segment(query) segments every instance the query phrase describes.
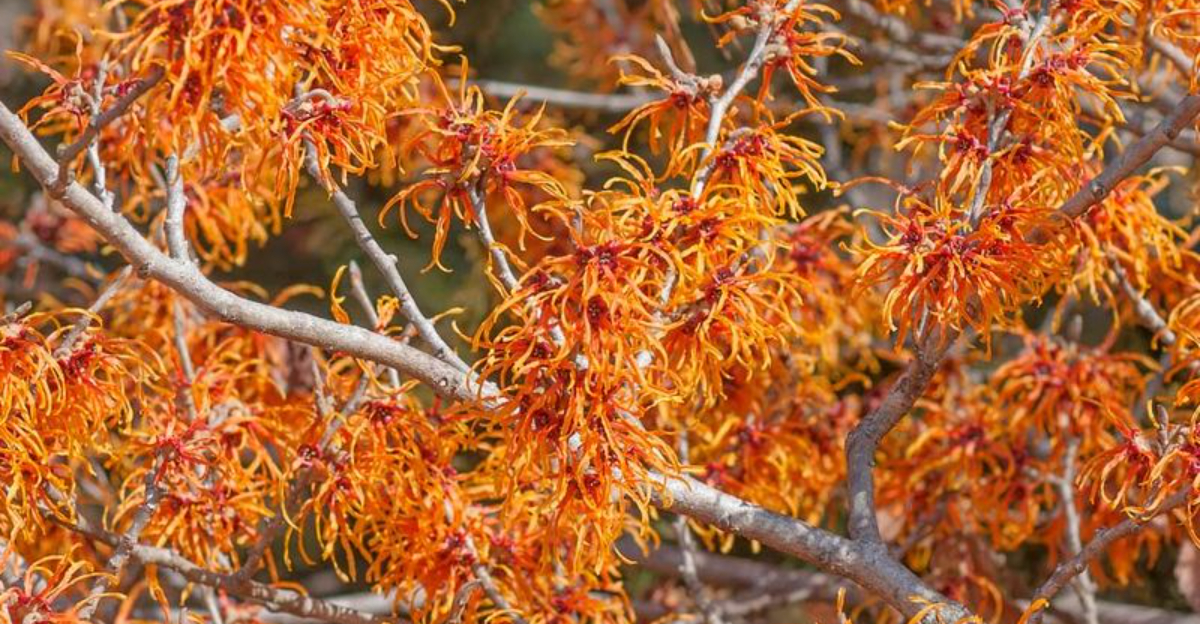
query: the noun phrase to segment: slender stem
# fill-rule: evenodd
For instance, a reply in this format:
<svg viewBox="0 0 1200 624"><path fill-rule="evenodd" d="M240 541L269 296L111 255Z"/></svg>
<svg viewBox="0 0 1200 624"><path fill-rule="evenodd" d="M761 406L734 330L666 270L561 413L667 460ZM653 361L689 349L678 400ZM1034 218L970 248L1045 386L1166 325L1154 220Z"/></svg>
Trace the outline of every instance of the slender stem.
<svg viewBox="0 0 1200 624"><path fill-rule="evenodd" d="M231 574L225 574L202 568L170 550L135 543L129 549L130 557L146 565L153 565L175 571L189 582L224 591L235 597L264 606L270 610L337 624L395 624L398 619L363 612L306 595L291 589L276 587L252 581L239 581ZM111 545L119 545L122 537L81 521L76 524L70 524L56 518L54 520L65 527L97 541Z"/></svg>
<svg viewBox="0 0 1200 624"><path fill-rule="evenodd" d="M1154 518L1186 504L1190 494L1190 488L1185 488L1166 499L1152 516L1129 517L1114 525L1096 532L1090 541L1080 549L1078 553L1058 565L1050 577L1035 591L1032 601L1035 605L1040 601L1050 601L1069 583L1077 576L1084 572L1091 563L1105 552L1108 547L1118 540L1137 534ZM1040 624L1045 611L1044 607L1029 619L1029 624Z"/></svg>
<svg viewBox="0 0 1200 624"><path fill-rule="evenodd" d="M914 31L904 20L889 14L882 13L868 0L842 0L841 3L847 12L870 25L883 31L893 41L903 44L913 44L917 46L942 52L955 53L963 47L964 42L956 37L932 33Z"/></svg>
<svg viewBox="0 0 1200 624"><path fill-rule="evenodd" d="M93 184L96 194L109 209L113 208L115 197L107 188L106 175L106 169L100 155L100 138L97 134L94 140L90 141L87 148L87 156L93 170ZM90 101L92 119L97 118L102 114L101 108L103 93L108 74L108 61L102 60L98 65Z"/></svg>
<svg viewBox="0 0 1200 624"><path fill-rule="evenodd" d="M98 606L102 595L118 583L130 562L131 554L137 546L142 533L156 512L162 499L163 491L157 486L164 462L161 453L155 452L152 469L147 472L144 481L144 499L137 509L130 526L127 531L109 544L117 547L106 568L111 574L101 577L92 587L85 605L78 613L79 620L83 622L90 620Z"/></svg>
<svg viewBox="0 0 1200 624"><path fill-rule="evenodd" d="M1174 108L1156 127L1128 148L1099 174L1068 199L1059 209L1058 213L1065 217L1075 218L1081 215L1094 205L1106 198L1120 182L1132 174L1162 148L1178 137L1181 131L1192 123L1200 113L1200 95L1193 94L1185 97Z"/></svg>
<svg viewBox="0 0 1200 624"><path fill-rule="evenodd" d="M154 65L146 76L138 80L109 108L97 115L93 115L81 135L72 143L60 148L58 160L58 171L50 187L61 193L72 180L73 161L80 153L89 148L104 128L120 117L141 97L161 81L165 73L163 65Z"/></svg>
<svg viewBox="0 0 1200 624"><path fill-rule="evenodd" d="M368 318L371 325L377 332L383 330L379 325L379 317L372 299L366 289L361 270L357 262L351 261L349 265L349 271L351 286L351 292ZM399 387L400 383L399 373L393 368L388 367L387 370L392 387Z"/></svg>
<svg viewBox="0 0 1200 624"><path fill-rule="evenodd" d="M84 333L90 327L94 317L117 294L127 281L132 273L133 266L125 266L107 286L103 288L94 301L63 338L59 346L54 352L54 356L58 359L66 357L72 353L77 343Z"/></svg>
<svg viewBox="0 0 1200 624"><path fill-rule="evenodd" d="M522 94L529 99L566 108L573 108L615 113L629 112L644 104L651 102L655 98L649 93L625 93L607 94L576 91L494 80L476 79L471 82L490 95L502 98L511 98Z"/></svg>
<svg viewBox="0 0 1200 624"><path fill-rule="evenodd" d="M312 467L306 466L301 469L292 482L277 514L260 522L257 532L259 537L250 548L240 568L231 575L236 582L248 581L259 569L267 551L284 530L289 518L294 518L305 509L310 488L316 475ZM350 397L336 414L330 407L324 393L325 380L317 360L317 349L313 348L314 389L317 413L325 419L324 429L317 445L319 456L326 456L340 451L331 443L342 422L356 411L360 405L370 381L365 375Z"/></svg>
<svg viewBox="0 0 1200 624"><path fill-rule="evenodd" d="M407 319L417 327L420 337L434 350L434 356L465 374L470 368L442 338L433 323L423 314L398 269L398 259L384 250L362 220L356 203L343 192L322 170L317 157L316 145L305 137L306 167L309 175L324 187L331 196L335 206L352 231L359 246L384 277L389 287L400 302L401 309Z"/></svg>
<svg viewBox="0 0 1200 624"><path fill-rule="evenodd" d="M1168 347L1173 346L1177 340L1176 334L1169 328L1166 320L1161 316L1157 310L1138 290L1132 283L1127 272L1114 255L1109 253L1109 262L1116 281L1132 304L1134 313L1139 323L1149 330L1153 332L1162 345Z"/></svg>
<svg viewBox="0 0 1200 624"><path fill-rule="evenodd" d="M988 154L981 168L977 182L974 188L968 212L968 217L972 225L978 225L993 177L994 157L1000 147L1000 143L1006 132L1007 126L1012 114L1012 108L1007 108L997 114L994 108L995 102L991 101L989 106L988 141L987 146ZM1036 51L1047 30L1051 20L1051 0L1044 0L1040 15L1024 45L1024 55L1021 68L1018 74L1017 83L1027 78L1033 66Z"/></svg>
<svg viewBox="0 0 1200 624"><path fill-rule="evenodd" d="M461 370L421 351L360 327L345 325L304 313L286 310L241 297L215 284L192 263L180 261L165 254L142 236L125 217L108 210L88 191L73 183L58 191L53 187L60 169L20 119L6 107L0 105L0 139L13 150L29 172L51 195L83 218L122 255L130 260L141 277L156 279L224 321L302 343L313 345L397 368L428 384L436 392L448 398L467 399L495 395L494 384L468 378Z"/></svg>
<svg viewBox="0 0 1200 624"><path fill-rule="evenodd" d="M33 234L26 232L21 232L9 242L21 250L26 259L46 263L59 269L68 275L75 278L88 281L96 281L96 276L88 263L77 258L63 253L43 243Z"/></svg>
<svg viewBox="0 0 1200 624"><path fill-rule="evenodd" d="M1066 551L1071 556L1077 556L1084 550L1081 535L1081 520L1077 507L1074 486L1080 443L1080 439L1072 434L1068 439L1063 459L1063 474L1051 481L1058 491L1065 517ZM1075 583L1083 610L1085 624L1099 624L1099 620L1096 602L1097 586L1086 568L1079 573Z"/></svg>
<svg viewBox="0 0 1200 624"><path fill-rule="evenodd" d="M167 188L166 211L164 226L169 253L176 259L183 262L190 262L188 247L184 226L184 218L187 206L187 199L183 183L179 160L174 154L167 158Z"/></svg>
<svg viewBox="0 0 1200 624"><path fill-rule="evenodd" d="M700 161L704 162L715 150L720 137L720 132L730 108L736 99L751 81L758 76L760 70L766 61L768 48L776 33L775 12L765 6L758 17L761 22L756 38L748 57L731 84L719 95L711 98L708 124L705 135L705 145L701 150ZM693 196L699 196L703 191L707 181L706 177L697 176L692 189ZM790 0L780 12L785 15L791 13L800 5L800 0Z"/></svg>
<svg viewBox="0 0 1200 624"><path fill-rule="evenodd" d="M708 590L698 576L696 560L697 548L687 516L679 515L675 518L674 527L682 558L678 569L692 599L703 614L706 624L724 624L720 608L708 597ZM678 459L683 465L688 462L689 450L686 430L680 430L677 448Z"/></svg>
<svg viewBox="0 0 1200 624"><path fill-rule="evenodd" d="M519 282L503 249L496 241L490 226L484 194L482 189L483 180L482 178L475 184L467 184L467 191L471 203L478 234L489 253L500 280L510 294L518 290Z"/></svg>

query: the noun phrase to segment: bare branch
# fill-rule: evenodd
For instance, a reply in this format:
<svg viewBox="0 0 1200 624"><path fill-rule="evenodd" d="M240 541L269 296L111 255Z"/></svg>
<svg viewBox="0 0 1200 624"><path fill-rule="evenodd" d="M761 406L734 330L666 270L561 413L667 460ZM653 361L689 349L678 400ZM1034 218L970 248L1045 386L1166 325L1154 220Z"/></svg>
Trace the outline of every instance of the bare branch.
<svg viewBox="0 0 1200 624"><path fill-rule="evenodd" d="M625 113L654 100L654 95L649 93L619 93L611 94L593 93L523 84L495 80L478 79L470 81L490 95L502 98L511 98L523 95L528 99L565 108L585 109L613 113Z"/></svg>
<svg viewBox="0 0 1200 624"><path fill-rule="evenodd" d="M735 598L726 603L725 607L730 614L747 614L765 605L776 606L787 601L807 601L834 602L840 589L848 589L847 604L854 604L869 600L868 596L840 578L824 573L781 566L757 560L700 551L696 555L697 571L700 579L707 584L740 590ZM1200 616L1141 606L1098 600L1097 605L1102 624L1200 624ZM679 548L665 543L645 554L631 540L622 540L618 545L618 551L647 570L671 577L678 577L682 554ZM1055 612L1065 614L1067 622L1082 614L1082 607L1071 597L1064 597L1055 603Z"/></svg>
<svg viewBox="0 0 1200 624"><path fill-rule="evenodd" d="M302 594L292 589L278 588L252 581L236 582L232 575L219 573L205 569L168 550L135 543L130 550L131 557L146 565L155 565L175 571L192 583L223 590L241 599L260 604L271 610L337 624L387 624L397 622L396 618L365 613ZM117 543L119 538L97 528L69 524L68 528L84 533L96 540L112 545Z"/></svg>
<svg viewBox="0 0 1200 624"><path fill-rule="evenodd" d="M1190 494L1190 488L1185 488L1166 499L1158 508L1155 513L1148 516L1128 517L1116 525L1097 531L1090 541L1075 555L1069 559L1060 563L1050 577L1035 591L1032 601L1035 605L1040 601L1050 601L1069 583L1077 576L1084 572L1091 563L1103 554L1108 547L1118 540L1137 534L1156 516L1166 513L1185 504ZM1030 624L1040 624L1044 608L1030 618Z"/></svg>
<svg viewBox="0 0 1200 624"><path fill-rule="evenodd" d="M147 241L123 216L108 210L90 193L77 184L70 184L58 191L52 187L60 169L19 119L6 107L0 107L0 137L21 160L32 175L56 198L82 217L135 266L141 276L158 280L224 321L303 343L314 345L397 368L428 384L437 392L447 397L466 400L494 394L494 386L487 384L477 388L461 370L421 351L360 327L344 325L307 314L280 309L238 296L216 285L191 263L179 261L169 257Z"/></svg>
<svg viewBox="0 0 1200 624"><path fill-rule="evenodd" d="M467 191L470 199L479 237L489 253L500 280L509 293L515 292L519 285L518 280L504 251L498 244L495 239L488 220L486 201L481 187L483 183L482 177L476 184L468 184Z"/></svg>
<svg viewBox="0 0 1200 624"><path fill-rule="evenodd" d="M710 98L710 115L705 135L705 144L700 155L701 162L707 159L716 147L725 118L735 100L752 80L757 77L767 58L767 51L776 34L775 10L761 4L762 8L758 18L761 23L754 43L749 55L731 84L718 96ZM791 0L781 10L781 14L789 14L795 10L801 0ZM703 190L706 180L699 177L692 190L693 196L698 196Z"/></svg>
<svg viewBox="0 0 1200 624"><path fill-rule="evenodd" d="M306 167L309 175L321 184L330 195L337 209L354 233L356 242L384 277L389 287L400 303L402 311L407 319L416 326L421 337L433 350L436 357L462 372L467 372L469 368L441 337L433 323L423 314L398 269L398 259L384 250L376 240L361 218L356 204L322 170L317 158L316 145L305 137Z"/></svg>
<svg viewBox="0 0 1200 624"><path fill-rule="evenodd" d="M883 548L876 514L873 470L876 450L881 441L910 410L926 389L940 365L947 349L957 338L957 334L943 335L936 331L927 336L904 371L893 384L878 407L866 416L848 436L846 444L847 484L850 500L848 528L851 538Z"/></svg>
<svg viewBox="0 0 1200 624"><path fill-rule="evenodd" d="M1091 207L1106 198L1120 182L1132 174L1162 148L1178 137L1181 131L1192 123L1200 112L1200 95L1188 95L1152 130L1128 148L1102 171L1059 207L1058 212L1061 216L1072 218L1080 216Z"/></svg>
<svg viewBox="0 0 1200 624"><path fill-rule="evenodd" d="M703 614L706 624L724 624L720 608L708 597L708 590L698 576L696 562L697 547L686 515L677 515L674 527L682 556L679 567L679 572L692 599ZM686 430L679 432L679 440L677 448L679 462L684 465L688 462L689 450Z"/></svg>
<svg viewBox="0 0 1200 624"><path fill-rule="evenodd" d="M164 464L162 455L156 451L152 469L147 472L144 481L144 499L141 505L137 508L130 526L124 534L120 535L115 543L116 549L108 564L107 569L111 574L102 577L93 585L85 605L78 613L79 619L84 622L90 620L98 606L102 595L119 582L130 561L131 552L138 545L141 534L156 512L161 501L163 492L158 486L159 475Z"/></svg>
<svg viewBox="0 0 1200 624"><path fill-rule="evenodd" d="M920 612L922 605L914 600L922 600L945 606L941 613L950 621L957 621L970 615L965 608L930 588L908 569L890 557L883 546L854 542L804 522L769 511L690 478L668 478L653 472L650 479L654 504L665 511L683 514L809 562L821 569L851 580L882 598L886 603L907 617L913 617Z"/></svg>
<svg viewBox="0 0 1200 624"><path fill-rule="evenodd" d="M1193 64L1187 53L1171 43L1156 37L1148 36L1146 39L1150 47L1161 55L1174 65L1179 72L1185 76L1193 76Z"/></svg>
<svg viewBox="0 0 1200 624"><path fill-rule="evenodd" d="M1074 486L1080 442L1077 436L1072 435L1068 440L1063 459L1063 473L1051 481L1058 491L1065 517L1066 532L1066 552L1072 556L1078 556L1083 549L1081 534L1081 521L1076 500ZM1075 584L1083 609L1083 617L1086 624L1100 624L1096 600L1097 587L1086 567L1078 575Z"/></svg>
<svg viewBox="0 0 1200 624"><path fill-rule="evenodd" d="M98 115L93 115L88 124L76 141L64 147L60 147L58 161L58 171L52 183L46 186L54 189L54 193L62 193L71 181L72 162L80 153L89 148L103 129L126 112L134 102L160 82L166 72L162 65L154 65L145 77L139 79L109 108Z"/></svg>
<svg viewBox="0 0 1200 624"><path fill-rule="evenodd" d="M351 292L368 318L371 325L377 331L382 330L379 326L379 317L372 299L366 289L361 270L356 261L350 261L348 271L350 276ZM394 387L398 387L400 383L399 373L393 368L387 368L390 383Z"/></svg>
<svg viewBox="0 0 1200 624"><path fill-rule="evenodd" d="M997 114L994 101L989 101L989 111L987 157L981 167L978 180L972 192L971 203L968 209L968 216L972 225L977 225L981 217L986 198L991 186L995 157L1001 146L1001 141L1007 134L1007 126L1014 109L1006 108ZM1036 50L1045 35L1051 20L1051 0L1043 0L1043 7L1023 46L1024 55L1017 81L1025 80L1031 71Z"/></svg>
<svg viewBox="0 0 1200 624"><path fill-rule="evenodd" d="M107 189L106 170L100 155L100 141L98 136L88 144L87 156L93 170L93 186L96 194L109 209L113 208L115 199L113 194ZM91 117L96 118L102 114L100 107L103 100L103 92L108 73L107 61L103 60L98 64L90 101Z"/></svg>
<svg viewBox="0 0 1200 624"><path fill-rule="evenodd" d="M167 188L166 211L164 222L164 227L169 251L174 258L185 263L190 263L187 240L184 230L184 217L187 206L187 200L183 185L182 174L179 169L179 160L174 154L167 159Z"/></svg>
<svg viewBox="0 0 1200 624"><path fill-rule="evenodd" d="M72 353L79 339L90 326L94 317L119 291L124 285L132 273L132 266L125 266L108 285L103 288L97 297L86 311L63 338L59 346L54 352L54 356L58 359L66 357Z"/></svg>
<svg viewBox="0 0 1200 624"><path fill-rule="evenodd" d="M846 12L874 27L884 31L889 38L897 43L914 45L936 51L954 53L963 47L964 43L961 39L955 37L924 32L916 32L900 18L879 12L869 0L841 0Z"/></svg>
<svg viewBox="0 0 1200 624"><path fill-rule="evenodd" d="M16 247L22 250L26 258L54 266L68 275L75 278L88 281L96 281L96 275L87 262L61 252L43 243L32 234L23 231L10 241Z"/></svg>
<svg viewBox="0 0 1200 624"><path fill-rule="evenodd" d="M1135 316L1141 325L1153 332L1162 345L1169 347L1175 344L1177 340L1176 334L1169 328L1166 320L1160 315L1156 309L1137 289L1132 283L1128 274L1115 256L1110 253L1109 258L1111 268L1118 284L1132 304Z"/></svg>

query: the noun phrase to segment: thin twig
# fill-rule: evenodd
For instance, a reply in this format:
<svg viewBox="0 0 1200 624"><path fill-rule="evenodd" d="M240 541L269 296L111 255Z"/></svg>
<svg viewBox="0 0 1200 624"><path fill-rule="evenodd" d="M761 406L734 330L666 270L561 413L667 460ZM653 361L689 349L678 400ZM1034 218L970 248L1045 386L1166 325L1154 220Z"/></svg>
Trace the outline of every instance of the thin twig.
<svg viewBox="0 0 1200 624"><path fill-rule="evenodd" d="M775 36L777 25L774 10L764 4L758 17L761 22L751 52L731 84L718 96L713 96L710 100L710 115L705 135L705 144L700 153L701 163L709 158L716 146L720 136L720 131L730 108L736 99L751 81L758 76L759 72L767 58L767 51ZM700 178L693 185L692 196L698 196L702 193L706 183L706 179ZM800 0L791 0L781 10L781 14L790 14L799 6Z"/></svg>
<svg viewBox="0 0 1200 624"><path fill-rule="evenodd" d="M0 317L0 326L7 325L17 321L19 319L29 313L33 306L32 301L27 301L12 309Z"/></svg>
<svg viewBox="0 0 1200 624"><path fill-rule="evenodd" d="M483 191L485 180L481 177L475 184L467 184L466 188L475 219L477 232L481 242L488 250L492 264L497 273L497 277L509 295L516 292L519 287L519 281L504 250L497 242L491 229L487 211L486 198ZM566 336L557 320L552 320L549 329L553 343L560 348L566 343ZM584 354L576 354L574 362L577 368L585 370L589 364ZM535 312L540 318L540 310Z"/></svg>
<svg viewBox="0 0 1200 624"><path fill-rule="evenodd" d="M146 565L153 565L175 571L191 583L222 590L235 597L264 606L270 610L337 624L395 624L398 620L392 617L366 613L306 595L292 589L277 587L251 581L238 581L231 575L205 569L168 550L141 544L134 544L129 551L132 558ZM52 516L53 521L67 528L100 542L115 546L120 543L121 537L80 520L73 524Z"/></svg>
<svg viewBox="0 0 1200 624"><path fill-rule="evenodd" d="M481 188L484 182L482 176L476 184L467 184L467 190L476 224L479 237L487 249L500 280L509 293L515 293L519 286L519 282L503 249L496 241L490 226L484 194Z"/></svg>
<svg viewBox="0 0 1200 624"><path fill-rule="evenodd" d="M1077 508L1074 486L1080 442L1078 437L1064 431L1064 435L1069 435L1063 459L1063 474L1051 481L1058 491L1065 517L1066 549L1068 556L1078 556L1083 549L1081 534L1081 519ZM1075 584L1083 609L1083 616L1086 624L1099 624L1096 597L1097 586L1086 568L1078 574Z"/></svg>
<svg viewBox="0 0 1200 624"><path fill-rule="evenodd" d="M94 318L120 290L124 285L132 273L133 267L130 265L121 270L109 284L105 286L87 310L76 322L71 329L63 338L59 346L54 353L55 359L63 359L72 353L78 341L90 326Z"/></svg>
<svg viewBox="0 0 1200 624"><path fill-rule="evenodd" d="M113 105L98 115L93 115L81 135L72 143L60 148L57 162L58 172L50 186L59 194L73 181L73 161L80 153L89 148L104 128L120 117L143 95L161 81L166 72L162 65L154 65L146 76L135 81L122 96L115 101Z"/></svg>
<svg viewBox="0 0 1200 624"><path fill-rule="evenodd" d="M467 532L463 546L463 548L473 561L471 567L473 576L482 586L487 596L497 608L505 613L516 624L526 624L526 620L514 609L507 599L499 590L489 569L483 562L472 536ZM448 522L454 522L454 511L448 499L443 499L443 506L444 516Z"/></svg>
<svg viewBox="0 0 1200 624"><path fill-rule="evenodd" d="M106 169L101 158L101 145L99 135L87 145L87 156L93 170L93 186L96 194L108 208L112 209L115 201L114 196L107 188ZM103 99L103 93L108 73L108 65L106 60L101 60L97 67L97 73L93 80L93 92L89 103L92 118L97 118L102 114L101 107Z"/></svg>
<svg viewBox="0 0 1200 624"><path fill-rule="evenodd" d="M846 444L847 484L850 500L849 533L853 539L875 545L885 551L876 516L874 477L875 452L880 442L912 408L928 386L941 363L949 347L959 336L949 329L945 335L935 331L929 333L904 371L893 384L877 408L868 414L848 435Z"/></svg>
<svg viewBox="0 0 1200 624"><path fill-rule="evenodd" d="M315 144L307 136L304 140L306 169L311 177L323 186L330 195L336 208L352 230L359 246L384 277L390 289L400 302L401 310L407 319L416 326L421 337L433 351L435 357L464 373L471 369L442 338L431 320L423 314L398 269L398 259L381 247L363 221L355 202L343 192L341 188L322 171L318 158Z"/></svg>
<svg viewBox="0 0 1200 624"><path fill-rule="evenodd" d="M1176 334L1170 329L1166 320L1160 315L1156 309L1138 290L1132 283L1127 272L1114 254L1108 254L1111 269L1118 284L1133 306L1134 314L1139 323L1152 332L1163 346L1169 347L1174 345L1177 340Z"/></svg>
<svg viewBox="0 0 1200 624"><path fill-rule="evenodd" d="M356 261L351 261L348 270L350 276L351 292L368 318L371 325L376 331L382 331L383 328L379 327L379 317L371 298L365 287L361 269ZM400 383L399 373L393 368L386 367L392 387L399 387Z"/></svg>
<svg viewBox="0 0 1200 624"><path fill-rule="evenodd" d="M502 98L510 98L522 95L528 99L565 108L585 109L611 113L626 113L654 100L654 95L650 93L620 93L608 94L584 92L495 80L477 79L470 82L491 95Z"/></svg>
<svg viewBox="0 0 1200 624"><path fill-rule="evenodd" d="M116 549L107 566L110 573L98 579L91 589L85 605L78 613L79 620L83 622L89 621L100 603L101 596L119 582L130 561L131 553L138 543L142 533L158 509L163 493L158 483L164 462L161 452L155 451L152 469L146 473L144 480L144 500L138 507L127 531L118 537L115 543Z"/></svg>
<svg viewBox="0 0 1200 624"><path fill-rule="evenodd" d="M955 53L963 47L964 41L956 37L914 30L900 18L880 12L869 0L840 0L847 12L874 27L884 31L892 41L903 44L914 44L920 47L942 52Z"/></svg>
<svg viewBox="0 0 1200 624"><path fill-rule="evenodd" d="M675 518L674 527L682 556L679 568L680 574L691 597L703 615L706 624L723 624L723 618L719 606L709 598L708 590L698 576L696 564L696 553L697 549L687 516L679 515ZM689 450L686 430L680 430L677 446L678 459L682 465L688 462Z"/></svg>
<svg viewBox="0 0 1200 624"><path fill-rule="evenodd" d="M1092 538L1078 553L1067 560L1060 563L1052 574L1034 593L1031 603L1035 605L1042 601L1049 602L1069 583L1089 566L1091 562L1103 554L1109 546L1118 540L1137 534L1155 517L1186 504L1191 492L1189 487L1184 489L1167 498L1150 516L1127 517L1117 524L1097 531ZM1044 607L1030 617L1029 624L1040 624L1045 611Z"/></svg>
<svg viewBox="0 0 1200 624"><path fill-rule="evenodd" d="M1080 216L1092 206L1100 202L1110 194L1117 185L1149 160L1154 154L1177 138L1182 130L1191 124L1200 113L1200 95L1188 95L1151 131L1133 144L1111 163L1098 175L1082 187L1059 208L1058 213L1065 217L1072 218Z"/></svg>
<svg viewBox="0 0 1200 624"><path fill-rule="evenodd" d="M978 179L973 191L967 217L973 226L977 225L981 217L986 198L991 186L995 157L1000 148L1000 141L1006 134L1007 126L1013 112L1013 108L1007 108L996 114L994 98L989 104L988 141L987 146L988 154L980 170ZM1051 21L1051 0L1043 0L1042 9L1023 47L1023 62L1017 78L1017 82L1025 80L1032 69L1036 51L1046 33Z"/></svg>
<svg viewBox="0 0 1200 624"><path fill-rule="evenodd" d="M187 198L185 193L179 160L174 154L167 158L167 188L166 211L164 222L164 228L167 240L168 248L172 256L183 262L189 262L188 244L184 230L184 218L187 206Z"/></svg>
<svg viewBox="0 0 1200 624"><path fill-rule="evenodd" d="M12 244L23 251L26 259L37 261L54 266L70 276L79 279L89 281L95 281L96 275L89 267L88 263L61 252L43 243L32 234L23 231L11 240Z"/></svg>
<svg viewBox="0 0 1200 624"><path fill-rule="evenodd" d="M174 328L174 344L180 363L180 369L182 376L182 382L177 392L177 396L180 406L190 422L196 421L199 417L197 405L192 391L196 378L196 372L187 342L185 312L181 301L175 300L173 306Z"/></svg>

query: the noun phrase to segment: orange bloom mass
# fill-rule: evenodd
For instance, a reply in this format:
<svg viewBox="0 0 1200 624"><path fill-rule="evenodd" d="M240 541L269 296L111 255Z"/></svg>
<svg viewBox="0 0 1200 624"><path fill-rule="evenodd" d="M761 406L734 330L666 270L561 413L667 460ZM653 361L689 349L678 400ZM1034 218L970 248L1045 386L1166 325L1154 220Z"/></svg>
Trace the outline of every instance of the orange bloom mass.
<svg viewBox="0 0 1200 624"><path fill-rule="evenodd" d="M1200 0L28 0L0 8L21 34L0 40L0 135L10 162L0 185L0 624L202 623L479 624L874 622L906 624L1173 621L1200 605L1195 575L1200 499L1200 261L1193 164L1200 155Z"/></svg>

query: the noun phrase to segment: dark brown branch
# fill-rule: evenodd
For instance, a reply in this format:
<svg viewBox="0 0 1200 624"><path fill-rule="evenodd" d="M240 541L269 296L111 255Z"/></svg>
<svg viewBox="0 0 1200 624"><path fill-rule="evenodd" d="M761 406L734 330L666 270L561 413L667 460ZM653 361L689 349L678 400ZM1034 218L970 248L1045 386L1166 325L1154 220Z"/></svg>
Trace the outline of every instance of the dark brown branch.
<svg viewBox="0 0 1200 624"><path fill-rule="evenodd" d="M1086 184L1060 207L1058 212L1061 216L1072 218L1080 216L1091 207L1106 198L1120 182L1131 175L1163 147L1169 144L1178 137L1181 131L1191 124L1200 113L1200 95L1188 95L1151 131L1137 141L1127 149L1098 175Z"/></svg>
<svg viewBox="0 0 1200 624"><path fill-rule="evenodd" d="M1164 500L1155 514L1139 517L1128 517L1119 523L1107 528L1099 530L1081 550L1069 559L1059 564L1052 574L1034 593L1032 605L1042 600L1049 602L1070 582L1085 571L1091 563L1103 554L1115 541L1138 534L1154 517L1171 511L1185 504L1190 494L1190 488L1186 488ZM1030 624L1038 624L1041 619L1041 611L1030 619Z"/></svg>
<svg viewBox="0 0 1200 624"><path fill-rule="evenodd" d="M878 407L865 417L848 436L846 445L847 483L850 500L848 531L853 539L883 547L876 515L873 468L876 450L881 441L912 408L928 386L941 363L946 350L957 338L957 334L942 336L936 331L923 341L924 347L917 349L912 360L891 387Z"/></svg>

